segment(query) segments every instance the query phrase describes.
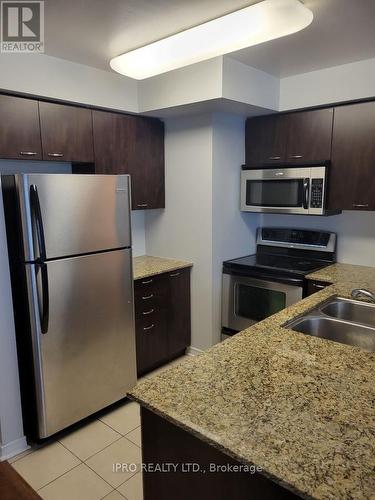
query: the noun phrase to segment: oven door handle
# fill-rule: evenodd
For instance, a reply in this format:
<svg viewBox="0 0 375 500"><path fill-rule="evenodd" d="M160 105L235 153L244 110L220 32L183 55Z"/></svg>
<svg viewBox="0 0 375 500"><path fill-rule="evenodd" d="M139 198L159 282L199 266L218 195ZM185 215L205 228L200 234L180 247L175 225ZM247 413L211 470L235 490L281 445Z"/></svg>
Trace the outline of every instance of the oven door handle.
<svg viewBox="0 0 375 500"><path fill-rule="evenodd" d="M303 188L304 192L303 197L303 208L307 210L309 207L309 195L310 179L308 178L304 178L303 183Z"/></svg>
<svg viewBox="0 0 375 500"><path fill-rule="evenodd" d="M279 277L274 275L270 275L262 274L258 276L253 276L254 279L258 279L262 281L268 280L272 282L280 283L285 284L289 284L293 286L302 286L303 282L303 279L299 278L289 278Z"/></svg>
<svg viewBox="0 0 375 500"><path fill-rule="evenodd" d="M304 280L303 278L281 277L282 276L272 275L261 273L260 274L252 273L251 275L242 273L241 271L236 271L223 269L223 273L234 277L248 278L252 280L264 281L268 281L278 283L294 286L303 286Z"/></svg>

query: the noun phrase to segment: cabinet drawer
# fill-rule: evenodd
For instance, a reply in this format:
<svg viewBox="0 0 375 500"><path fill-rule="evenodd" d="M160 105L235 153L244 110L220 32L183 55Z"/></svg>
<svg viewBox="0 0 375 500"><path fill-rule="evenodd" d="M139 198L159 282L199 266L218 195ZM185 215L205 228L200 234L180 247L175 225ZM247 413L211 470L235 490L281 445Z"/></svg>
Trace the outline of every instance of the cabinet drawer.
<svg viewBox="0 0 375 500"><path fill-rule="evenodd" d="M137 369L139 375L146 372L157 366L168 358L168 347L166 325L166 315L164 311L157 311L148 317L136 318L136 334L137 356Z"/></svg>
<svg viewBox="0 0 375 500"><path fill-rule="evenodd" d="M167 279L164 275L159 275L159 276L141 279L136 281L134 289L135 291L135 310L137 316L152 309L160 309L166 307L167 299L167 288L168 284Z"/></svg>

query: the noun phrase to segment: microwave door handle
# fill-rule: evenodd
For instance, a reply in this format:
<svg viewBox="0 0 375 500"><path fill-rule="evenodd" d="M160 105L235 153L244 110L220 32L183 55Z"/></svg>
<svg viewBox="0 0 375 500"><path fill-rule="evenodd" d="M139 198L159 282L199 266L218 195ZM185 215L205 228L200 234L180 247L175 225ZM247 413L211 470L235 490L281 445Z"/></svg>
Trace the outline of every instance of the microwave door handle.
<svg viewBox="0 0 375 500"><path fill-rule="evenodd" d="M40 314L41 331L43 335L48 332L49 316L49 296L48 275L47 264L45 263L46 257L46 250L43 223L37 187L35 184L30 186L30 205L32 217L34 218L39 251L39 256L34 263L39 267L41 274L42 298L42 311Z"/></svg>
<svg viewBox="0 0 375 500"><path fill-rule="evenodd" d="M305 178L303 181L303 208L307 210L309 207L309 194L310 180L309 178Z"/></svg>

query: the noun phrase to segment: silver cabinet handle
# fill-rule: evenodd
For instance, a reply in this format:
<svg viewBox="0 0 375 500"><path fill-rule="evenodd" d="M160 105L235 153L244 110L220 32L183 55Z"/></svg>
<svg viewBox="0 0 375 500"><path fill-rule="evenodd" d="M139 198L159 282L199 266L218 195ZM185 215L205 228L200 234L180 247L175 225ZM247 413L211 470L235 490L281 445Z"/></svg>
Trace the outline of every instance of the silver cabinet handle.
<svg viewBox="0 0 375 500"><path fill-rule="evenodd" d="M21 151L19 154L23 156L36 156L37 154L36 152L26 151Z"/></svg>
<svg viewBox="0 0 375 500"><path fill-rule="evenodd" d="M153 324L147 327L144 327L143 329L144 331L148 331L154 328L155 325Z"/></svg>
<svg viewBox="0 0 375 500"><path fill-rule="evenodd" d="M271 160L277 160L281 159L281 156L272 156L267 159Z"/></svg>
<svg viewBox="0 0 375 500"><path fill-rule="evenodd" d="M322 289L326 288L327 285L322 285L314 283L312 283L312 286L317 289Z"/></svg>
<svg viewBox="0 0 375 500"><path fill-rule="evenodd" d="M142 296L143 301L144 300L147 300L153 298L153 296L155 295L151 294L147 296Z"/></svg>
<svg viewBox="0 0 375 500"><path fill-rule="evenodd" d="M369 204L353 204L353 207L356 208L368 208Z"/></svg>
<svg viewBox="0 0 375 500"><path fill-rule="evenodd" d="M151 310L142 312L143 315L148 315L153 313L154 311L154 309L149 309Z"/></svg>
<svg viewBox="0 0 375 500"><path fill-rule="evenodd" d="M178 272L176 273L170 274L170 277L176 277L180 275L182 273Z"/></svg>
<svg viewBox="0 0 375 500"><path fill-rule="evenodd" d="M137 204L137 207L143 208L148 207L148 203L144 203L140 204Z"/></svg>
<svg viewBox="0 0 375 500"><path fill-rule="evenodd" d="M47 155L50 157L62 157L65 155L62 153L48 153Z"/></svg>
<svg viewBox="0 0 375 500"><path fill-rule="evenodd" d="M290 158L295 159L299 159L303 157L302 155L291 155Z"/></svg>
<svg viewBox="0 0 375 500"><path fill-rule="evenodd" d="M149 284L153 282L153 279L151 279L149 280L140 282L143 284Z"/></svg>

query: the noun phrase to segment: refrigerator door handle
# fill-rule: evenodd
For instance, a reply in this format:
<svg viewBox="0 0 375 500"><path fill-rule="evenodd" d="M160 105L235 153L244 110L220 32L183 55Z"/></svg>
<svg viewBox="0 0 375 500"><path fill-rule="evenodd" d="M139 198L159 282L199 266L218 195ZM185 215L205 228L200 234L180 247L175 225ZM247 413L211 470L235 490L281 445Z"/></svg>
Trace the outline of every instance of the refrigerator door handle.
<svg viewBox="0 0 375 500"><path fill-rule="evenodd" d="M41 211L38 192L37 187L34 183L30 187L30 201L31 215L34 220L39 250L39 260L43 262L46 260L46 251L44 231ZM36 254L34 248L34 256Z"/></svg>
<svg viewBox="0 0 375 500"><path fill-rule="evenodd" d="M40 312L40 305L39 310L41 329L41 333L45 335L48 331L49 315L49 298L48 275L47 263L45 263L46 255L46 251L45 240L42 217L38 193L36 184L32 184L30 187L30 205L32 217L34 219L39 251L39 258L36 259L36 264L40 270L41 274L42 298L42 312Z"/></svg>
<svg viewBox="0 0 375 500"><path fill-rule="evenodd" d="M41 263L40 266L41 275L42 295L42 313L40 314L41 332L42 334L46 334L48 332L49 320L49 295L48 276L47 263Z"/></svg>

